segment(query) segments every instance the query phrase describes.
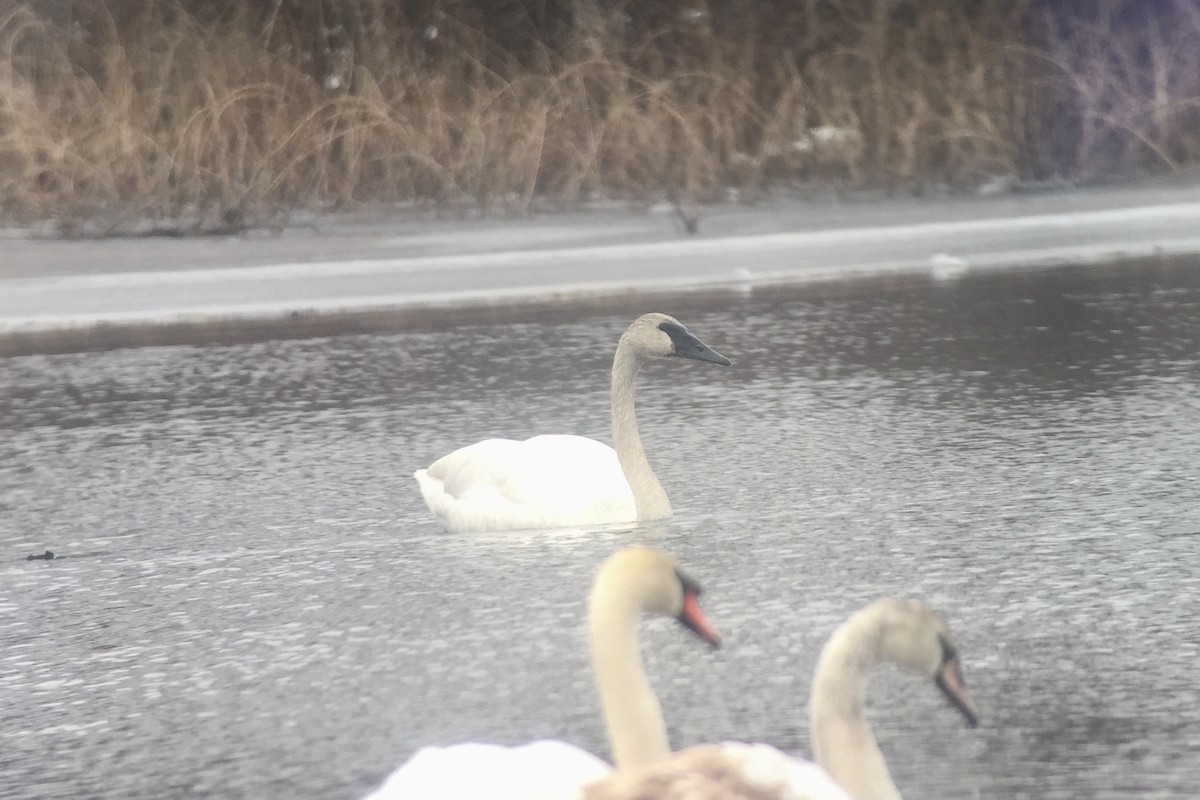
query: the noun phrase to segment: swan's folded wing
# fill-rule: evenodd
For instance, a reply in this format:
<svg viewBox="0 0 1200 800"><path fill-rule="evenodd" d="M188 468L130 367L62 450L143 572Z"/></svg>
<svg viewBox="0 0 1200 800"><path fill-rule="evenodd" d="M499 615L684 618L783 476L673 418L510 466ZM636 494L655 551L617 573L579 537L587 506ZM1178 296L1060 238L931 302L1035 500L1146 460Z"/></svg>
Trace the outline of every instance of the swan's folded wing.
<svg viewBox="0 0 1200 800"><path fill-rule="evenodd" d="M452 452L415 474L428 507L452 530L496 530L621 522L637 518L633 497L614 451L607 445L585 437L566 435L542 435L523 441L507 439L488 439Z"/></svg>
<svg viewBox="0 0 1200 800"><path fill-rule="evenodd" d="M768 745L731 743L693 747L674 754L667 759L636 770L625 770L614 772L585 788L582 800L690 800L694 798L721 798L725 800L850 800L847 794L817 765L791 757Z"/></svg>
<svg viewBox="0 0 1200 800"><path fill-rule="evenodd" d="M491 800L575 800L582 786L608 773L611 769L605 762L581 749L559 741L539 741L517 747L509 747L479 743L466 743L443 747L424 747L364 800L466 800L476 798Z"/></svg>

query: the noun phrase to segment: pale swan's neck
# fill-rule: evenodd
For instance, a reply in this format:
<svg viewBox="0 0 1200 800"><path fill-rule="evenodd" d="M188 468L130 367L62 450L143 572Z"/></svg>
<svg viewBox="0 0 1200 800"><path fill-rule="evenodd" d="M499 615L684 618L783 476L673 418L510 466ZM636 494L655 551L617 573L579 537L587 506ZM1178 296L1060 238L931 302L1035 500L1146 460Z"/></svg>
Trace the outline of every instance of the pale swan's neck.
<svg viewBox="0 0 1200 800"><path fill-rule="evenodd" d="M611 397L612 432L615 451L634 498L639 520L665 519L672 515L669 499L647 460L638 429L635 410L635 385L642 358L623 337L617 348L612 368Z"/></svg>
<svg viewBox="0 0 1200 800"><path fill-rule="evenodd" d="M641 611L640 603L617 587L594 593L589 616L589 630L594 675L604 714L615 765L618 769L640 766L671 755L660 705L646 675L639 651L637 627Z"/></svg>
<svg viewBox="0 0 1200 800"><path fill-rule="evenodd" d="M816 670L810 703L812 745L817 762L854 800L899 800L900 794L891 777L866 718L864 702L869 670L881 660L879 622L871 615L853 618L836 631L822 652Z"/></svg>

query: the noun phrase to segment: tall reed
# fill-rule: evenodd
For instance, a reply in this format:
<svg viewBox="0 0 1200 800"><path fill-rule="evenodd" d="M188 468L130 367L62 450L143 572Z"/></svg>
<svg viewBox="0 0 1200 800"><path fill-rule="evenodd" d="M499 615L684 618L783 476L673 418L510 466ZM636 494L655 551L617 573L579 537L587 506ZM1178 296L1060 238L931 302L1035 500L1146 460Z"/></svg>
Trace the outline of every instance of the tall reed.
<svg viewBox="0 0 1200 800"><path fill-rule="evenodd" d="M55 219L65 230L223 230L267 222L298 208L335 209L378 200L449 209L521 209L605 197L706 202L736 193L748 198L816 183L919 191L932 187L969 188L997 177L1083 179L1186 168L1200 160L1200 12L1190 0L1146 4L1128 0L794 0L790 2L621 0L403 0L272 0L62 0L54 5L16 0L0 18L0 214L10 222Z"/></svg>

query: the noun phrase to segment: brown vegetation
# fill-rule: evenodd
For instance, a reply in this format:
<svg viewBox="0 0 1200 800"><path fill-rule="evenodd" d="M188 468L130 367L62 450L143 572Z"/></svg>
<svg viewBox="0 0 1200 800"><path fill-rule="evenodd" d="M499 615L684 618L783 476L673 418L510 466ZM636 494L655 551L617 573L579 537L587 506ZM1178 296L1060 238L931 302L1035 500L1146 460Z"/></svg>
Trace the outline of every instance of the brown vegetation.
<svg viewBox="0 0 1200 800"><path fill-rule="evenodd" d="M118 230L150 221L208 231L262 223L293 208L342 208L366 201L405 202L442 208L525 208L602 196L708 202L736 189L743 198L813 182L919 190L930 186L971 187L998 176L1009 179L1083 179L1186 167L1200 161L1200 8L1191 0L1077 0L572 0L14 0L0 9L0 215L10 221L54 219L67 228L97 218Z"/></svg>

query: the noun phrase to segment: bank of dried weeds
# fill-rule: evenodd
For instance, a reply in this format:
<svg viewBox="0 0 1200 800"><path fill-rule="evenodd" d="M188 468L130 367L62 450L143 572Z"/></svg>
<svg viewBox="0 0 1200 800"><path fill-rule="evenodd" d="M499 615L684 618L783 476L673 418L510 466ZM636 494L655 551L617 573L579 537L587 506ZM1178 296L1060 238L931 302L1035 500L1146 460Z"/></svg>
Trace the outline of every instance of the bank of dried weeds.
<svg viewBox="0 0 1200 800"><path fill-rule="evenodd" d="M153 224L172 229L218 230L268 222L296 208L328 210L377 200L451 209L519 209L598 197L671 198L690 204L726 198L732 189L745 199L813 183L919 191L935 186L967 189L994 180L1078 180L1185 168L1200 162L1200 8L1192 0L1053 2L1034 0L695 0L691 2L360 0L241 2L237 0L46 0L10 3L0 20L0 214L11 222L54 219L68 230L98 219L115 231Z"/></svg>

